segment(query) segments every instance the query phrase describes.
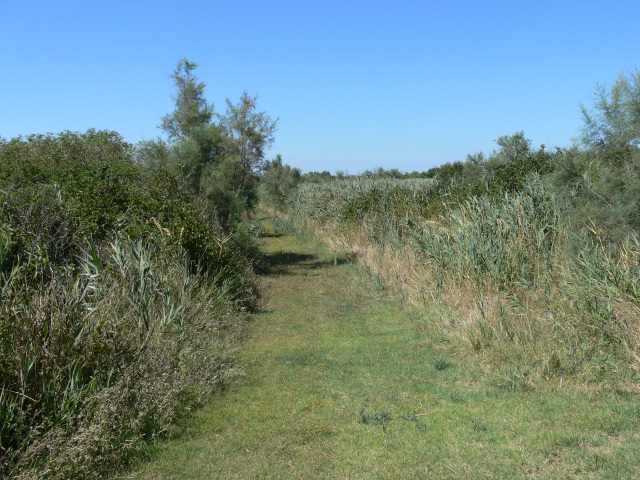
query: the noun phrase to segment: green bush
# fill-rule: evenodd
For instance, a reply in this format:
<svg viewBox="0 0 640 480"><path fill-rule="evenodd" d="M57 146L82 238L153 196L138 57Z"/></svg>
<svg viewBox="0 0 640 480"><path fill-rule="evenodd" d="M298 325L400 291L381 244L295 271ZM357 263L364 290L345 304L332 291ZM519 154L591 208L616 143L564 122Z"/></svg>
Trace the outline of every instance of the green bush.
<svg viewBox="0 0 640 480"><path fill-rule="evenodd" d="M301 180L301 171L297 168L292 168L288 165L283 164L281 156L278 154L274 160L266 162L262 175L260 178L259 191L261 199L264 203L275 210L283 211L287 206L290 196L294 191Z"/></svg>
<svg viewBox="0 0 640 480"><path fill-rule="evenodd" d="M145 174L131 159L131 148L114 132L89 131L83 134L38 135L0 142L0 341L0 473L21 478L94 478L127 461L143 444L169 432L180 411L203 395L232 372L225 345L242 324L245 310L253 306L256 295L249 249L222 229L208 203L197 199L180 178L160 168Z"/></svg>
<svg viewBox="0 0 640 480"><path fill-rule="evenodd" d="M117 234L134 238L154 236L160 238L167 249L184 250L193 268L215 273L232 265L229 274L233 276L238 264L245 264L249 261L221 240L227 236L215 220L216 212L204 202L196 200L188 186L174 174L162 169L144 175L130 158L131 148L116 133L90 131L84 134L64 133L57 136L31 136L26 139L18 138L0 144L0 179L3 197L0 214L6 233L12 237L13 250L7 259L8 269L17 262L20 251L21 262L41 276L58 267L73 263L81 251L81 246L92 240L98 246L105 244ZM236 282L239 288L238 298L253 295L241 282Z"/></svg>

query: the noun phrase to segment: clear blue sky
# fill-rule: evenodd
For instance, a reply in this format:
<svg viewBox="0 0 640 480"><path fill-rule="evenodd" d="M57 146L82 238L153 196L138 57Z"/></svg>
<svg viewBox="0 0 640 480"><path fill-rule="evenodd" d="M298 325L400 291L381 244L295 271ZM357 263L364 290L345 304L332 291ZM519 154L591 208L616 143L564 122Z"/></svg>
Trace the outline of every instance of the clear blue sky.
<svg viewBox="0 0 640 480"><path fill-rule="evenodd" d="M276 141L269 157L281 152L285 163L307 170L345 170L352 174L379 166L407 171L420 170L465 158L467 153L494 150L496 137L522 130L536 145L568 146L580 130L579 102L589 105L596 82L611 84L619 74L640 68L640 1L412 1L135 1L0 1L0 136L8 138L24 134L84 130L91 128L115 130L131 143L160 136L159 118L173 110L171 72L183 56L199 64L196 74L207 86L205 94L219 112L224 112L226 97L236 101L245 89L259 96L258 108L279 119Z"/></svg>

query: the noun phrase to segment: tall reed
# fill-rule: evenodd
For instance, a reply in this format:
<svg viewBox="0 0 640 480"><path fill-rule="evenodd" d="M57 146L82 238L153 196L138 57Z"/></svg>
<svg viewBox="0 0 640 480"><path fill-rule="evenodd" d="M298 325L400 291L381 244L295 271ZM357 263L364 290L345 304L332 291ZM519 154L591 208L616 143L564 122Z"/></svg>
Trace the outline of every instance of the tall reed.
<svg viewBox="0 0 640 480"><path fill-rule="evenodd" d="M442 321L443 334L458 340L499 365L516 362L520 368L530 368L542 377L566 375L589 381L634 376L630 367L640 370L640 312L638 254L639 238L630 235L621 245L607 244L595 229L584 230L578 239L572 234L560 203L536 173L525 178L516 191L450 198L437 192L437 180L417 181L359 179L321 184L302 184L289 210L290 219L300 225L310 225L337 245L356 251L375 276L389 286L396 286L403 299L427 306L434 301L455 305L459 321ZM619 365L603 377L592 373L605 361Z"/></svg>
<svg viewBox="0 0 640 480"><path fill-rule="evenodd" d="M2 447L19 478L90 478L124 462L145 443L169 431L181 409L202 397L233 371L228 369L225 329L232 335L244 318L235 313L232 294L213 279L192 274L183 256L158 255L158 246L138 240L116 240L106 251L98 252L91 244L78 261L78 269L53 278L51 282L28 292L16 289L3 295L0 328L3 334L3 364L0 393Z"/></svg>

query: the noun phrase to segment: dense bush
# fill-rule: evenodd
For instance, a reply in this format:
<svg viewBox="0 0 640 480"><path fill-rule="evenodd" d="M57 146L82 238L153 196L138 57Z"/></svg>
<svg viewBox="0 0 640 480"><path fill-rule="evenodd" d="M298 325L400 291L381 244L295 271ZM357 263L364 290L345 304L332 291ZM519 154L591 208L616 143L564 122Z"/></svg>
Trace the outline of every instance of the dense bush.
<svg viewBox="0 0 640 480"><path fill-rule="evenodd" d="M23 262L42 273L45 265L50 269L72 263L90 240L100 247L117 234L134 238L156 236L166 243L166 249L183 250L193 268L214 272L247 260L235 257L238 251L213 240L225 238L225 234L215 220L216 212L205 202L198 200L180 178L163 168L146 174L131 160L131 148L114 132L87 131L84 135L66 132L57 136L34 136L14 139L0 144L0 180L3 191L3 203L0 215L5 233L12 239L13 250L7 261L9 267L15 263L19 251ZM250 292L237 291L239 297ZM38 257L44 264L33 263ZM32 262L25 262L27 254Z"/></svg>
<svg viewBox="0 0 640 480"><path fill-rule="evenodd" d="M22 478L96 478L124 463L144 444L168 432L180 412L232 373L226 346L244 320L243 311L252 307L255 293L251 262L241 245L220 228L207 202L198 201L181 179L161 168L145 173L131 160L131 148L114 132L89 131L83 134L40 135L0 141L0 220L0 458L3 476Z"/></svg>
<svg viewBox="0 0 640 480"><path fill-rule="evenodd" d="M556 171L551 180L551 184L568 204L572 223L579 227L595 225L605 236L606 241L621 242L628 234L640 235L640 70L626 75L622 74L610 88L601 85L596 88L592 107L581 106L584 124L579 142L559 157Z"/></svg>
<svg viewBox="0 0 640 480"><path fill-rule="evenodd" d="M257 96L251 96L245 91L236 105L227 99L226 114L215 113L213 105L208 103L204 95L205 84L198 81L195 72L197 64L184 58L179 61L172 77L176 89L175 110L163 117L161 127L168 137L168 141L160 139L139 142L135 152L136 161L146 170L154 171L160 168L167 168L179 175L196 195L200 195L216 211L218 219L225 229L232 230L238 227L244 214L256 206L258 199L258 177L264 166L266 152L273 143L277 122L264 112L257 112Z"/></svg>

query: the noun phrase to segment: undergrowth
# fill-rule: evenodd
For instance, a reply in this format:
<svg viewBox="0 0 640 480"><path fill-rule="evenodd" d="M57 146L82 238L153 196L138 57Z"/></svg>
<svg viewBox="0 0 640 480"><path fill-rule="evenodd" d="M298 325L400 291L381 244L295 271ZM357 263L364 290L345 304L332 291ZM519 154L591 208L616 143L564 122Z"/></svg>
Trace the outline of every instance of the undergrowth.
<svg viewBox="0 0 640 480"><path fill-rule="evenodd" d="M130 147L114 132L92 132L25 137L0 142L0 301L0 476L8 478L101 478L127 465L147 444L173 432L178 419L236 372L230 351L256 296L248 246L223 231L208 208L186 191L182 181L164 170L145 175L132 161Z"/></svg>
<svg viewBox="0 0 640 480"><path fill-rule="evenodd" d="M403 300L427 308L433 302L452 307L454 313L435 326L446 337L468 347L468 351L499 372L522 367L529 373L506 376L499 383L518 389L555 378L615 384L635 379L640 368L640 339L638 335L640 304L638 295L640 254L638 237L630 234L618 243L609 242L606 235L594 225L580 230L571 227L563 210L564 205L536 173L525 172L513 190L489 190L483 195L467 194L448 205L445 194L435 197L426 193L437 187L433 180L387 180L357 179L316 185L303 184L294 197L288 212L290 221L302 228L312 229L339 248L354 252L379 285L395 289ZM432 216L426 202L439 200L439 213ZM376 201L376 205L361 203L363 195Z"/></svg>

